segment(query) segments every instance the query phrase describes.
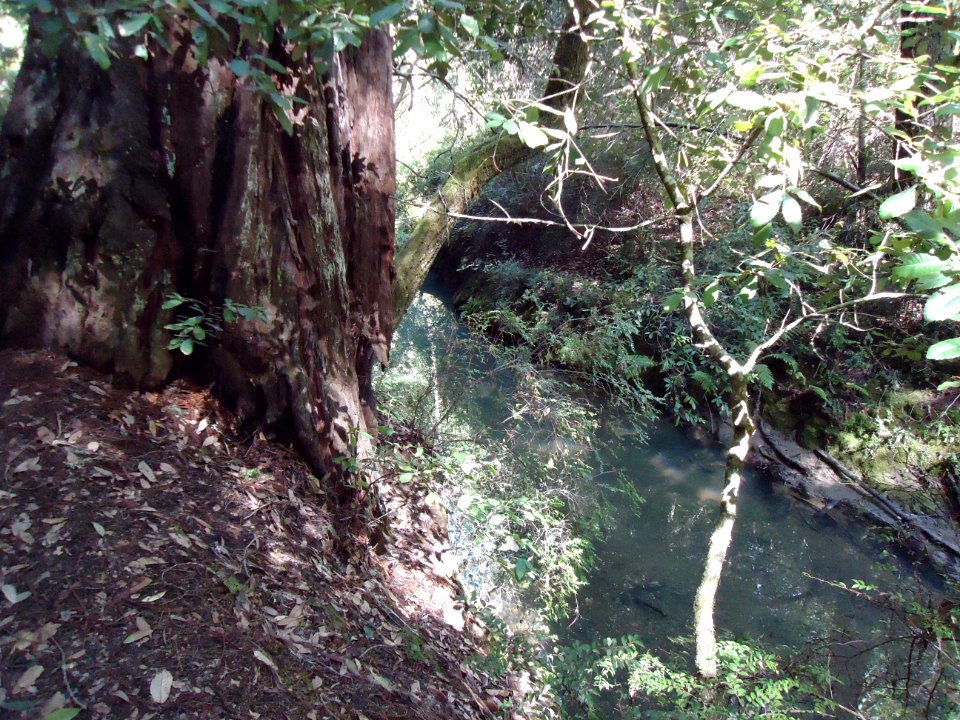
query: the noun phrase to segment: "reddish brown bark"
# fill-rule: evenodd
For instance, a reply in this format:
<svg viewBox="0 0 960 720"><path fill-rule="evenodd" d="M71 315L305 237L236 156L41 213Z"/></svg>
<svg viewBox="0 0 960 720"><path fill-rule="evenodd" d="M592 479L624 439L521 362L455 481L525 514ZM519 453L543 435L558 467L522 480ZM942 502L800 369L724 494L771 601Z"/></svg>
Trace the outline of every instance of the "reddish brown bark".
<svg viewBox="0 0 960 720"><path fill-rule="evenodd" d="M337 473L336 457L365 452L362 430L373 422L371 374L375 358L386 360L392 329L390 294L395 190L390 38L382 33L369 33L362 46L336 55L328 75L318 78L308 58L295 63L278 43L268 52L292 72L279 78L285 92L301 98L293 135L284 132L261 93L216 61L198 68L184 30L172 54L155 54L148 62L121 56L106 73L78 48L67 44L54 60L43 56L33 32L0 138L0 278L0 344L57 347L138 387L158 387L180 372L204 373L212 366L217 390L248 424L290 432L318 474ZM211 345L189 361L165 348L171 337L164 328L178 313L160 308L165 298L175 291L219 309L226 299L264 308L267 319L227 324Z"/></svg>

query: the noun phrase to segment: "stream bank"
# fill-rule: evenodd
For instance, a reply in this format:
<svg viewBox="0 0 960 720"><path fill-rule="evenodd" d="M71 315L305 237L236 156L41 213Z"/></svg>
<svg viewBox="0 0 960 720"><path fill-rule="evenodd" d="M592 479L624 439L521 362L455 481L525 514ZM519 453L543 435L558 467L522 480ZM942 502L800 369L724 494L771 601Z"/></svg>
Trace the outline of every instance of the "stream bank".
<svg viewBox="0 0 960 720"><path fill-rule="evenodd" d="M446 416L455 420L440 433L449 454L474 446L494 447L517 426L503 464L516 463L497 477L499 494L482 504L477 489L449 497L454 546L464 559L463 579L512 631L537 630L537 594L529 592L550 577L545 552L527 541L539 531L511 515L510 498L530 493L517 473L528 472L516 459L525 454L545 465L557 463L556 450L584 451L590 469L582 483L561 488L569 517L581 518L585 512L600 512L607 532L591 537L592 548L569 612L556 617L545 633L558 636L539 650L564 668L565 648L581 648L574 654L615 652L604 642L637 643L683 668L689 649L681 638L689 637L693 593L700 574L722 475L722 449L715 444L662 422L649 425L641 436L626 428L623 413L600 410L589 444L542 432L543 426L526 418L531 398L521 375L527 372L520 364L498 368L494 354L483 358L476 338L456 320L440 295L423 295L397 333L394 374L419 377L419 396L429 417ZM729 568L721 585L717 622L725 634L791 656L808 642L820 641L842 683L830 689L834 697L875 709L868 717L887 717L878 708L877 677L893 678L910 664L896 653L846 652L851 643L870 648L877 626L893 624L886 611L852 586L878 587L895 594L936 594L931 574L914 586L912 561L861 522L850 522L851 499L837 493L851 489L840 483L809 489L806 496L754 470L748 475ZM574 401L589 412L598 399L572 390ZM795 453L798 467L807 459L784 441L776 446L781 453ZM562 682L579 683L593 670L572 671ZM459 489L469 482L469 467L453 476ZM590 502L596 495L610 499L606 505Z"/></svg>
<svg viewBox="0 0 960 720"><path fill-rule="evenodd" d="M889 528L916 557L928 559L946 578L960 579L960 492L957 481L960 434L960 390L932 390L950 371L919 361L915 351L886 352L876 338L908 336L923 340L915 306L883 311L896 317L873 336L836 327L818 331L820 347L803 335L768 353L752 383L760 426L749 461L784 482L817 510L840 513ZM660 398L663 416L712 441L728 438L730 429L716 408L724 406L725 380L692 344L683 314L666 311L663 305L676 283L657 228L619 235L600 230L586 247L563 227L465 220L457 225L433 269L453 303L473 327L498 343L522 348L532 362L575 374L612 398L648 393ZM538 201L545 181L535 161L490 183L485 198L470 211L471 216L531 216L543 222L555 219ZM643 172L608 197L585 182L569 187L566 207L600 221L625 210L624 198L641 205L651 199ZM714 314L721 335L731 347L755 330L744 310L731 305ZM723 238L715 238L717 258L704 249L702 273L708 274L723 263ZM872 375L863 368L874 363Z"/></svg>
<svg viewBox="0 0 960 720"><path fill-rule="evenodd" d="M436 720L495 718L498 705L513 698L510 686L476 667L485 650L463 627L468 619L449 558L444 525L416 485L400 485L384 498L395 519L392 544L382 553L340 532L343 527L309 467L290 449L258 435L240 438L208 391L177 384L160 393L134 393L110 386L110 378L50 352L4 350L0 355L0 586L0 715L4 718L217 718L378 719L415 717Z"/></svg>

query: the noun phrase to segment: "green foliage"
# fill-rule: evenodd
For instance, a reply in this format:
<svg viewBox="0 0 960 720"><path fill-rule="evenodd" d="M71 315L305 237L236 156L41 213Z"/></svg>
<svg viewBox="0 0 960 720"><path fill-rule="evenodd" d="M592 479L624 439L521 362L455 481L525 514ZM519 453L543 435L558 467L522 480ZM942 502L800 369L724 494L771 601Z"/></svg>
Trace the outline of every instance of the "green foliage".
<svg viewBox="0 0 960 720"><path fill-rule="evenodd" d="M499 19L509 10L507 4L495 2L440 0L424 3L351 0L319 3L302 0L128 0L106 3L54 3L49 0L11 0L6 6L22 17L36 16L45 52L54 56L67 38L76 38L102 69L109 69L116 58L127 54L145 58L156 51L172 52L171 36L183 37L195 61L204 66L213 57L229 65L237 77L247 80L268 104L279 122L289 134L300 120L293 105L307 103L295 94L290 78L293 63L310 65L317 74L327 73L335 53L350 47L359 47L367 31L391 25L396 38L395 52L399 57L409 51L428 62L428 70L442 76L448 72L451 62L473 46L498 55L500 44L493 36L503 32ZM277 40L291 55L273 55L270 48L277 46Z"/></svg>
<svg viewBox="0 0 960 720"><path fill-rule="evenodd" d="M455 513L461 553L470 555L475 571L497 586L506 581L545 615L555 617L565 615L568 598L582 585L584 572L590 561L590 540L601 531L600 498L591 482L592 474L589 463L597 420L594 410L579 398L571 384L545 374L520 357L503 350L491 357L491 348L454 333L445 340L444 333L450 317L441 305L425 296L412 307L405 321L405 330L415 329L413 341L397 347L391 370L378 380L378 391L393 422L414 430L403 439L381 440L378 446L378 466L370 476L426 484ZM494 422L485 422L475 407L463 407L467 387L489 384L493 376L498 384L516 388L516 402L498 404Z"/></svg>
<svg viewBox="0 0 960 720"><path fill-rule="evenodd" d="M724 316L707 318L729 352L744 358L785 318L813 317L817 307L843 308L852 299L890 288L890 279L932 294L923 313L927 322L955 322L960 305L960 285L957 281L957 148L949 131L957 105L957 69L937 62L930 49L937 31L943 33L941 57L956 45L956 33L937 23L950 9L940 2L917 4L917 39L923 50L908 59L900 52L896 8L870 14L862 6L814 7L792 2L774 9L738 2L692 7L668 2L653 10L638 4L607 3L585 21L599 38L618 39L627 58L640 67L639 91L660 100L665 120L677 119L669 133L669 166L695 200L705 187L731 189L720 181L727 170L754 193L746 214L752 228L749 238L736 238L731 230L716 231L722 245L731 249L711 271L710 253L717 236L696 251L703 279L695 287L704 308L711 309L729 289L739 304L724 303ZM915 178L907 190L875 184L850 196L852 202L874 202L868 227L877 231L872 244L847 242L843 232L815 229L810 217L823 207L813 196L809 170L825 175L817 164L832 132L850 116L862 128L875 127L900 143L895 167ZM697 358L663 352L661 366L676 417L695 416L697 404L687 376L703 391L725 384L705 382L707 370ZM535 323L521 308L511 307L512 317L499 308L499 325L527 343L543 334L542 312ZM887 332L888 352L917 360L913 333L897 337ZM594 346L574 340L563 343L556 354L563 361L581 362ZM928 359L950 359L960 355L960 341L948 337L927 349ZM516 110L490 116L490 125L520 134L522 120ZM760 387L771 391L778 380L768 366L753 372ZM677 310L684 296L676 291L665 294L667 310ZM805 385L797 364L785 363L793 381ZM565 321L560 317L546 326L555 332ZM909 133L904 130L903 117L914 121ZM869 61L854 62L869 52ZM733 308L737 318L725 316Z"/></svg>
<svg viewBox="0 0 960 720"><path fill-rule="evenodd" d="M241 319L249 321L259 320L266 321L267 317L264 308L257 306L252 307L226 298L222 307L213 307L172 292L162 304L162 310L181 308L178 321L164 325L164 328L171 331L172 337L167 347L172 350L179 349L183 355L192 355L197 345L205 345L209 337L214 337L223 330L223 323L234 323Z"/></svg>
<svg viewBox="0 0 960 720"><path fill-rule="evenodd" d="M644 351L645 309L623 300L634 290L617 283L602 283L582 277L551 271L530 272L514 261L487 264L482 270L493 287L516 289L519 297L502 299L491 305L479 296L468 299L463 308L465 318L476 330L509 342L521 341L534 361L563 367L572 377L605 390L615 402L639 418L651 417L655 412L657 401L645 384L656 363Z"/></svg>
<svg viewBox="0 0 960 720"><path fill-rule="evenodd" d="M766 717L786 720L807 712L829 713L833 705L822 697L818 668L796 666L787 671L775 656L744 644L731 641L721 642L718 649L718 678L714 681L708 681L664 661L654 653L646 652L635 635L572 645L555 649L545 680L557 698L564 717L608 717L612 692L621 693L619 716L635 718L670 717L717 719Z"/></svg>

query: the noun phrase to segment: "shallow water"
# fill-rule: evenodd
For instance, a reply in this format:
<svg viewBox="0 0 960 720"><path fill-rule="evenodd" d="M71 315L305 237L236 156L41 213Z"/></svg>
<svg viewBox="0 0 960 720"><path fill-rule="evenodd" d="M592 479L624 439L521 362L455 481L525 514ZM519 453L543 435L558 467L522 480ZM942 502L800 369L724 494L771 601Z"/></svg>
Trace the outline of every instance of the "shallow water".
<svg viewBox="0 0 960 720"><path fill-rule="evenodd" d="M723 471L722 449L699 442L663 422L655 427L646 446L623 446L610 450L607 462L623 469L645 501L637 510L625 503L614 508L614 529L597 550L597 565L580 600L580 615L569 630L577 640L636 632L648 645L659 646L673 636L690 635L694 594L702 573L708 538L716 516ZM893 571L876 563L887 560L883 546L866 538L866 531L824 514L817 514L756 472L748 472L742 488L735 534L718 595L716 622L720 630L741 639L751 638L778 645L797 645L837 627L865 631L880 618L869 603L826 583L859 580L887 586L897 581Z"/></svg>
<svg viewBox="0 0 960 720"><path fill-rule="evenodd" d="M596 548L596 562L567 622L555 626L562 642L583 641L634 634L649 648L668 653L678 649L674 639L692 636L693 597L703 569L709 534L716 518L723 473L723 448L697 440L665 422L654 423L645 444L619 431L617 415L611 411L595 441L597 478L615 498L618 471L644 500L638 507L626 500L614 502L607 520L607 535ZM743 485L735 534L719 590L715 621L720 635L792 653L815 638L839 637L845 630L860 638L883 623L884 613L870 603L830 584L859 580L887 589L905 585L912 570L908 561L872 536L868 528L827 512L816 512L758 473L748 472ZM510 411L519 400L517 385L509 371L498 371L493 357L472 341L441 298L428 291L417 301L397 333L394 353L400 365L417 357L421 366L444 367L439 378L441 403L457 402L460 420L489 434L508 432ZM832 645L835 651L850 658L836 661L834 670L847 678L843 699L856 703L861 679L876 659L860 652L861 646ZM489 563L474 551L466 566L467 581L478 587L495 584ZM526 444L533 453L547 440L531 432ZM503 607L504 614L515 616L517 608ZM453 526L454 537L470 531ZM455 357L452 366L441 362Z"/></svg>

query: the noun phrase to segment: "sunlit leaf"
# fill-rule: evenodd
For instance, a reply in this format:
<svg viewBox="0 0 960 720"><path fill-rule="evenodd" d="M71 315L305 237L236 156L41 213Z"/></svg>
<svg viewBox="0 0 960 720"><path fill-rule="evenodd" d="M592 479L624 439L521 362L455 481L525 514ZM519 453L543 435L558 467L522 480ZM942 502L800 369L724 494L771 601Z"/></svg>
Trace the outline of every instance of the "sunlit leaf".
<svg viewBox="0 0 960 720"><path fill-rule="evenodd" d="M480 35L480 29L478 21L472 16L464 13L460 18L460 23L461 25L471 37L476 38Z"/></svg>
<svg viewBox="0 0 960 720"><path fill-rule="evenodd" d="M544 146L549 143L549 137L538 126L522 121L518 122L518 133L521 140L524 144L531 148L536 148Z"/></svg>
<svg viewBox="0 0 960 720"><path fill-rule="evenodd" d="M151 682L150 687L151 698L158 704L164 704L169 697L172 688L173 678L171 673L165 669L156 673Z"/></svg>
<svg viewBox="0 0 960 720"><path fill-rule="evenodd" d="M755 111L775 107L774 103L769 99L756 92L748 90L739 90L731 93L726 98L726 103L734 107L750 111Z"/></svg>
<svg viewBox="0 0 960 720"><path fill-rule="evenodd" d="M950 268L950 263L934 255L926 253L907 253L901 257L901 264L893 269L892 275L895 279L903 281L917 280L926 276L935 275L945 277L942 273Z"/></svg>
<svg viewBox="0 0 960 720"><path fill-rule="evenodd" d="M960 314L960 283L954 283L931 296L927 301L924 308L924 316L927 321L939 321L953 319Z"/></svg>
<svg viewBox="0 0 960 720"><path fill-rule="evenodd" d="M781 210L785 223L795 232L800 232L802 229L802 212L800 204L791 195L785 195L783 199Z"/></svg>
<svg viewBox="0 0 960 720"><path fill-rule="evenodd" d="M912 210L916 204L916 187L912 187L901 192L886 198L879 207L878 212L881 219L889 219L902 216Z"/></svg>
<svg viewBox="0 0 960 720"><path fill-rule="evenodd" d="M128 37L139 33L150 21L152 17L150 13L138 13L119 23L117 28L121 37Z"/></svg>
<svg viewBox="0 0 960 720"><path fill-rule="evenodd" d="M926 354L926 358L932 360L948 360L960 358L960 338L953 338L936 343L929 347Z"/></svg>
<svg viewBox="0 0 960 720"><path fill-rule="evenodd" d="M776 216L780 209L784 196L784 191L774 191L763 196L755 201L751 209L750 216L751 225L755 227L759 227L770 223Z"/></svg>

